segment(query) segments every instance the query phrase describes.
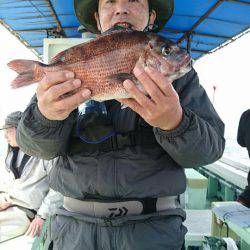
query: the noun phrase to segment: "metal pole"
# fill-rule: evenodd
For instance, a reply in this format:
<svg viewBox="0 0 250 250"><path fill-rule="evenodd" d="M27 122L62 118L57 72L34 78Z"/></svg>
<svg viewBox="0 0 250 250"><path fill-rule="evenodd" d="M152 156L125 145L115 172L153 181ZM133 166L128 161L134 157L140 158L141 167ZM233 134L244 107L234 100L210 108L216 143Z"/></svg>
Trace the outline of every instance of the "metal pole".
<svg viewBox="0 0 250 250"><path fill-rule="evenodd" d="M192 33L193 37L194 35L199 36L207 37L216 38L227 39L227 40L232 38L233 37L219 35L209 34L204 33L200 33L193 31ZM161 31L165 32L163 31L175 34L186 33L189 31L185 31L179 30L166 28Z"/></svg>
<svg viewBox="0 0 250 250"><path fill-rule="evenodd" d="M236 4L240 4L250 6L250 2L243 1L237 0L226 0L224 1L231 2Z"/></svg>
<svg viewBox="0 0 250 250"><path fill-rule="evenodd" d="M24 32L44 32L48 30L53 30L53 28L49 28L45 27L47 28L43 27L45 28L41 27L43 28L33 29L17 29L13 31L17 32L21 32L19 33ZM78 27L64 27L64 31L66 29L73 30L77 30Z"/></svg>
<svg viewBox="0 0 250 250"><path fill-rule="evenodd" d="M212 102L214 106L215 100L215 96L217 88L214 84L213 89L213 101Z"/></svg>
<svg viewBox="0 0 250 250"><path fill-rule="evenodd" d="M187 51L190 55L191 53L191 36L190 32L187 36Z"/></svg>
<svg viewBox="0 0 250 250"><path fill-rule="evenodd" d="M51 11L52 15L54 18L58 26L58 31L63 35L61 36L66 37L66 35L62 27L60 20L59 20L57 15L54 9L53 5L52 5L50 0L45 0L48 4Z"/></svg>
<svg viewBox="0 0 250 250"><path fill-rule="evenodd" d="M217 1L215 5L211 8L196 22L191 29L187 32L179 39L177 43L179 44L184 40L185 40L188 34L193 32L209 15L217 8L222 4L224 0L221 0Z"/></svg>

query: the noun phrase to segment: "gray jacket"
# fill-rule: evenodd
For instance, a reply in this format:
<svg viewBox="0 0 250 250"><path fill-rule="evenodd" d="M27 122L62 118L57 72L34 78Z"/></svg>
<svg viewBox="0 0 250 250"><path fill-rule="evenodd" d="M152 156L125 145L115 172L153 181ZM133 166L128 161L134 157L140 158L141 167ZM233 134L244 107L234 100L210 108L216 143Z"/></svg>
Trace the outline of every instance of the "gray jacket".
<svg viewBox="0 0 250 250"><path fill-rule="evenodd" d="M54 160L48 161L44 160L34 157L30 157L24 167L20 178L16 178L10 168L11 161L13 154L11 150L7 156L5 162L5 168L1 168L0 192L4 192L10 195L13 205L16 205L35 210L37 211L37 214L46 219L49 215L53 215L56 209L61 206L63 202L63 198L61 194L49 188L49 180L48 175L52 168Z"/></svg>
<svg viewBox="0 0 250 250"><path fill-rule="evenodd" d="M76 123L77 111L72 112L68 118L63 121L52 121L45 118L38 109L36 96L32 99L30 104L24 113L17 130L17 142L25 153L45 159L51 159L59 156L56 164L51 173L50 184L54 190L61 192L65 196L80 199L86 199L90 195L98 197L140 198L145 197L156 197L178 195L184 192L186 187L186 180L183 168L194 168L211 163L219 159L223 153L225 142L223 137L224 131L224 125L209 100L205 91L200 84L195 70L191 70L188 74L172 83L179 96L184 112L184 117L178 128L172 131L163 131L157 128L153 128L147 124L134 112L128 108L122 109L117 101L108 102L113 107L111 120L116 131L125 133L141 127L150 128L158 144L151 147L146 147L139 145L128 146L115 151L103 152L98 150L94 151L74 150L74 142L77 137L74 132Z"/></svg>

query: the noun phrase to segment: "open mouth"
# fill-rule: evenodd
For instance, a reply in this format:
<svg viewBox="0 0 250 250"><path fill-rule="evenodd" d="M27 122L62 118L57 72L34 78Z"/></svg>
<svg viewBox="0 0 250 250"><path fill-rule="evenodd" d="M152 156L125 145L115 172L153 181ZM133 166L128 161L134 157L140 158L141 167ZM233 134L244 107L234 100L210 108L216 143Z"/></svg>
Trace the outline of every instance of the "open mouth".
<svg viewBox="0 0 250 250"><path fill-rule="evenodd" d="M118 22L114 24L115 29L117 27L121 27L127 29L131 29L132 28L132 24L125 22Z"/></svg>

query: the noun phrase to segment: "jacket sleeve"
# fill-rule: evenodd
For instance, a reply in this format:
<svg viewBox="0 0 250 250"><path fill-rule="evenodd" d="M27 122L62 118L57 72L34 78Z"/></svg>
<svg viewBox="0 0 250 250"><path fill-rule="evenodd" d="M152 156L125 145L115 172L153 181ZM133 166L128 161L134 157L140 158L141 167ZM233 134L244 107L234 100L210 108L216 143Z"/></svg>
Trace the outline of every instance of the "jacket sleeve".
<svg viewBox="0 0 250 250"><path fill-rule="evenodd" d="M238 144L243 147L247 147L245 146L250 145L250 136L247 135L250 134L250 110L246 110L241 116L238 128L237 139ZM249 140L248 142L246 141Z"/></svg>
<svg viewBox="0 0 250 250"><path fill-rule="evenodd" d="M199 84L199 80L197 74L193 68L188 74L174 82L173 85L179 95L180 101L184 112L183 119L179 127L171 131L164 131L158 128L154 128L155 135L158 142L173 159L180 165L186 168L190 167L193 168L209 164L219 159L222 155L225 147L224 132L224 125L215 110L202 86Z"/></svg>
<svg viewBox="0 0 250 250"><path fill-rule="evenodd" d="M63 203L63 196L61 193L57 192L52 189L49 189L49 191L45 197L44 198L39 209L37 210L37 214L41 216L41 218L46 219L47 219L47 217L52 215L55 214L57 208L59 208Z"/></svg>
<svg viewBox="0 0 250 250"><path fill-rule="evenodd" d="M62 121L54 121L46 119L41 113L38 108L36 95L34 96L31 101L29 105L22 115L22 118L18 125L17 132L17 142L20 147L26 154L40 158L49 160L54 158L60 155L65 155L71 131L76 119L76 110L69 115L69 117Z"/></svg>

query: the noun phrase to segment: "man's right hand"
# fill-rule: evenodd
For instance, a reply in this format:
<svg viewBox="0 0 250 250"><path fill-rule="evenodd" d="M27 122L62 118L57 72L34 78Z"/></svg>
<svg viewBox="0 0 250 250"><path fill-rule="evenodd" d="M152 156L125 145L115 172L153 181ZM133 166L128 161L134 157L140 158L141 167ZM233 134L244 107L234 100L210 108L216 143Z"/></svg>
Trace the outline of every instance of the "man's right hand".
<svg viewBox="0 0 250 250"><path fill-rule="evenodd" d="M76 91L81 87L81 81L74 78L74 73L69 71L58 71L54 72L48 72L39 83L37 89L38 107L43 116L50 120L63 120L67 118L71 112L84 102L89 99L91 94L90 90L86 89L80 91ZM72 91L74 91L73 95L62 97L62 96Z"/></svg>

